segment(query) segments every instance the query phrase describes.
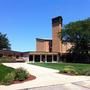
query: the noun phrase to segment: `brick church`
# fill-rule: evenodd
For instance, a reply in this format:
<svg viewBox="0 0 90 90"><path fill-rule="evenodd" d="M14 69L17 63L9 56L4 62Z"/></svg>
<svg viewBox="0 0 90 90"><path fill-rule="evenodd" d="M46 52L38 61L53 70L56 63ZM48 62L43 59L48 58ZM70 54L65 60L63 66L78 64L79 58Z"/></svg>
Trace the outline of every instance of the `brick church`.
<svg viewBox="0 0 90 90"><path fill-rule="evenodd" d="M63 20L61 16L59 16L52 19L52 40L50 39L46 39L36 38L36 51L34 52L29 52L29 61L38 62L55 62L60 60L60 55L68 52L68 50L73 46L69 43L67 42L62 42L61 38L58 36L58 33L62 32L62 24Z"/></svg>
<svg viewBox="0 0 90 90"><path fill-rule="evenodd" d="M68 50L72 47L71 43L67 42L62 42L61 38L58 36L58 33L62 32L62 26L63 20L61 16L59 16L52 19L52 40L50 39L46 39L36 38L36 51L28 52L24 53L26 52L20 52L10 51L6 50L0 51L0 56L1 54L9 56L14 56L20 58L20 57L25 59L26 61L35 62L56 62L60 61L60 56L63 54L68 53Z"/></svg>

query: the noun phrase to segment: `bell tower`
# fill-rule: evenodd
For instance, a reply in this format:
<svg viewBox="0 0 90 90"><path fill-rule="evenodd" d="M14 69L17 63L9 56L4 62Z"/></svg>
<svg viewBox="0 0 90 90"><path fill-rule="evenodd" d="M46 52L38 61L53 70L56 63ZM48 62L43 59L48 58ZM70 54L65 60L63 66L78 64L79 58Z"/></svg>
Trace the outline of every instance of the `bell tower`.
<svg viewBox="0 0 90 90"><path fill-rule="evenodd" d="M59 16L52 19L52 52L62 52L62 43L61 38L58 37L58 33L62 31L62 18L63 17Z"/></svg>

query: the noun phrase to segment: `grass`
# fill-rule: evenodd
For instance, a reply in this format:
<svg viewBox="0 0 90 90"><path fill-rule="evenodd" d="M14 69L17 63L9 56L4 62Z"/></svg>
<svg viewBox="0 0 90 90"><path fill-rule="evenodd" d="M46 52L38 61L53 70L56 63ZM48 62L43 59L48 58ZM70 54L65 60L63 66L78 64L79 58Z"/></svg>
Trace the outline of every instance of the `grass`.
<svg viewBox="0 0 90 90"><path fill-rule="evenodd" d="M8 67L2 64L0 64L0 81L2 81L7 74L15 70L16 69L14 69L10 67Z"/></svg>
<svg viewBox="0 0 90 90"><path fill-rule="evenodd" d="M19 68L15 69L4 65L0 63L0 85L9 85L15 83L13 82L18 82L27 80L30 76L28 72L23 68Z"/></svg>
<svg viewBox="0 0 90 90"><path fill-rule="evenodd" d="M82 70L89 69L90 68L90 64L83 64L71 63L33 63L31 64L40 66L54 69L61 70L66 66L71 65L69 66L74 66L76 68L74 69L81 73Z"/></svg>

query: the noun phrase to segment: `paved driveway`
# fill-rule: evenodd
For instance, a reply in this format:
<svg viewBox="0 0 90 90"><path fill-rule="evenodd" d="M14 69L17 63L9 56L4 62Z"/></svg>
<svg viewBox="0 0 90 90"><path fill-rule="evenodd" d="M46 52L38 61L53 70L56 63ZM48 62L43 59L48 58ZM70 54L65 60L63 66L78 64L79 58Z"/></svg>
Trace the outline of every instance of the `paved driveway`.
<svg viewBox="0 0 90 90"><path fill-rule="evenodd" d="M55 90L77 90L75 89L80 90L89 90L90 88L90 83L89 79L90 81L90 76L72 76L60 74L59 75L58 70L50 69L42 67L29 64L25 63L5 63L3 64L14 68L22 67L28 70L31 74L36 76L37 78L35 80L29 81L23 83L10 85L9 86L5 86L1 85L0 88L0 90L16 90L20 89L31 90L52 90L50 89ZM30 89L27 89L28 88Z"/></svg>

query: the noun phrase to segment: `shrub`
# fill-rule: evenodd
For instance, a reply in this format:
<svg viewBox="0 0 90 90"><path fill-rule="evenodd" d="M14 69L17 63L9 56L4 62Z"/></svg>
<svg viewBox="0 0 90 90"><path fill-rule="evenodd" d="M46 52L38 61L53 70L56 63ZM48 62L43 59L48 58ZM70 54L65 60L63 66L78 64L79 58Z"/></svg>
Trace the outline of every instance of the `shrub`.
<svg viewBox="0 0 90 90"><path fill-rule="evenodd" d="M80 74L90 76L90 68L89 68L82 70L82 73Z"/></svg>
<svg viewBox="0 0 90 90"><path fill-rule="evenodd" d="M78 74L78 73L73 66L66 66L59 72L64 73L76 75Z"/></svg>
<svg viewBox="0 0 90 90"><path fill-rule="evenodd" d="M4 79L2 80L2 84L6 85L10 85L12 82L13 84L13 82L15 78L15 73L13 72L9 73L4 77Z"/></svg>
<svg viewBox="0 0 90 90"><path fill-rule="evenodd" d="M0 63L12 62L15 62L15 59L11 57L9 57L3 56L5 57L0 57Z"/></svg>
<svg viewBox="0 0 90 90"><path fill-rule="evenodd" d="M29 74L26 70L22 68L19 68L15 70L15 76L16 74L15 79L16 80L22 81L28 78Z"/></svg>

